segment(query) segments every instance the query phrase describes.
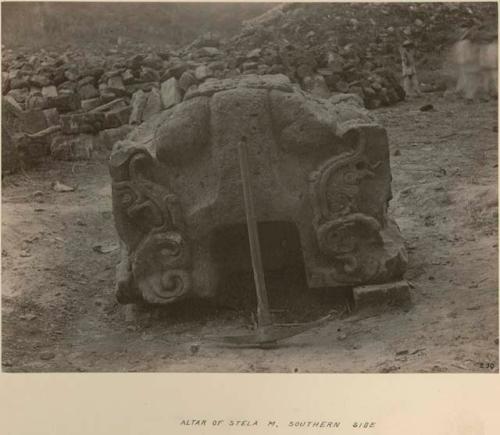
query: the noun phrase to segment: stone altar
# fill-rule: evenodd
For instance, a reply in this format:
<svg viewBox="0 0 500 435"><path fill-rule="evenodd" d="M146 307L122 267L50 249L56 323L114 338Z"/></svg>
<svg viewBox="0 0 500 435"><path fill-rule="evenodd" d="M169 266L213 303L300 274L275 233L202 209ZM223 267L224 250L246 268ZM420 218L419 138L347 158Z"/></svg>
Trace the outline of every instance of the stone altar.
<svg viewBox="0 0 500 435"><path fill-rule="evenodd" d="M388 215L388 205L391 198L391 176L387 133L360 104L356 96L336 95L328 99L317 98L296 89L285 75L248 75L234 79L208 80L197 88L189 89L181 103L155 116L132 132L126 140L116 143L109 161L115 222L121 242L121 261L117 269L117 298L122 303L141 301L163 305L188 296L209 297L216 295L221 270L249 266L248 245L237 145L240 140L247 140L255 204L265 268L281 268L286 261L293 246L298 249L309 287L350 287L401 280L407 264L407 256L399 229Z"/></svg>

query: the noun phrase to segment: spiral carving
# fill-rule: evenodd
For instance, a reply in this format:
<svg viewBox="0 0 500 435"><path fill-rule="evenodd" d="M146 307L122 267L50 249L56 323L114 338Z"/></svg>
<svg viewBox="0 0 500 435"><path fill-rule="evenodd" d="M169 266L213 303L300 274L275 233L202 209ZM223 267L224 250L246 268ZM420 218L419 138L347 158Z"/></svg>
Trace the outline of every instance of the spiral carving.
<svg viewBox="0 0 500 435"><path fill-rule="evenodd" d="M337 280L341 282L354 282L367 274L368 268L370 274L377 273L373 266L372 261L367 259L364 251L383 244L380 232L383 226L374 217L358 212L357 201L362 180L375 177L375 170L381 162L371 165L365 153L365 134L363 129L355 130L344 133L357 138L352 153L343 153L328 160L310 176L312 198L314 207L314 223L319 250L325 255L333 260L333 264L338 273Z"/></svg>
<svg viewBox="0 0 500 435"><path fill-rule="evenodd" d="M118 231L127 249L131 272L127 286L130 292L138 290L143 299L151 303L168 303L188 293L191 287L190 268L190 258L188 244L183 235L184 226L179 203L176 196L154 180L155 163L150 154L144 149L136 147L130 147L118 152L110 162L113 181L113 206ZM122 279L119 288L122 300L127 289Z"/></svg>

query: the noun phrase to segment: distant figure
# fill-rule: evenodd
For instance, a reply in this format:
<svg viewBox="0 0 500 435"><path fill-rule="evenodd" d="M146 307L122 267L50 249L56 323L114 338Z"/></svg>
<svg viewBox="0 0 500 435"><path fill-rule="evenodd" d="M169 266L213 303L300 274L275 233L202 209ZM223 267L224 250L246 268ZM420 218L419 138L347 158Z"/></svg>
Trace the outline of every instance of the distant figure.
<svg viewBox="0 0 500 435"><path fill-rule="evenodd" d="M463 34L461 38L453 47L453 62L456 66L457 74L457 79L456 92L464 97L467 101L472 101L479 97L487 99L492 96L497 96L497 49L496 35L491 35L482 28L478 26L474 26Z"/></svg>
<svg viewBox="0 0 500 435"><path fill-rule="evenodd" d="M421 96L420 88L416 72L415 59L415 49L414 45L412 41L406 40L400 48L402 63L403 87L407 97L417 96Z"/></svg>
<svg viewBox="0 0 500 435"><path fill-rule="evenodd" d="M498 98L498 43L496 41L480 45L479 55L479 59L481 82L480 86L481 90L484 94L486 99L490 97Z"/></svg>

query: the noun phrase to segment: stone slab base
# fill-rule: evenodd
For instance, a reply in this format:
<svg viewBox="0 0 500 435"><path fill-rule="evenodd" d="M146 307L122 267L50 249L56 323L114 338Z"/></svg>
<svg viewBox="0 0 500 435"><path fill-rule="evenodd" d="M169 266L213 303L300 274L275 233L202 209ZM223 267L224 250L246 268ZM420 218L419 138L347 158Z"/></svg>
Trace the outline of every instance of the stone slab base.
<svg viewBox="0 0 500 435"><path fill-rule="evenodd" d="M353 290L354 303L357 310L367 308L371 308L375 306L409 306L411 303L411 296L408 281L401 281L376 285L370 285L355 287Z"/></svg>

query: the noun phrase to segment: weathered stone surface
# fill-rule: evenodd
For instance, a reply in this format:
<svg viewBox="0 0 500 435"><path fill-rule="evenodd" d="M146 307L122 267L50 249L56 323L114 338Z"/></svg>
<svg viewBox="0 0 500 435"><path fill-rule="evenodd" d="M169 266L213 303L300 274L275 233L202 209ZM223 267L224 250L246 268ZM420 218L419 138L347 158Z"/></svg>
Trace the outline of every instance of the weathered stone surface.
<svg viewBox="0 0 500 435"><path fill-rule="evenodd" d="M78 110L81 106L80 102L80 98L76 94L72 93L62 93L54 97L48 97L48 102L47 107L53 107L58 109L59 113L63 113L72 112Z"/></svg>
<svg viewBox="0 0 500 435"><path fill-rule="evenodd" d="M6 95L9 92L10 88L10 80L5 72L2 72L2 95Z"/></svg>
<svg viewBox="0 0 500 435"><path fill-rule="evenodd" d="M155 82L159 81L160 77L160 74L155 70L149 67L142 67L140 75L140 80L144 82Z"/></svg>
<svg viewBox="0 0 500 435"><path fill-rule="evenodd" d="M187 91L190 87L197 84L197 76L191 71L185 71L182 75L179 80L179 86L183 91Z"/></svg>
<svg viewBox="0 0 500 435"><path fill-rule="evenodd" d="M2 174L8 174L16 172L20 167L20 160L19 155L16 144L7 130L2 123L1 153L2 161Z"/></svg>
<svg viewBox="0 0 500 435"><path fill-rule="evenodd" d="M48 105L48 99L42 95L41 91L37 90L36 91L32 91L28 97L26 103L26 108L29 110L40 110L46 108Z"/></svg>
<svg viewBox="0 0 500 435"><path fill-rule="evenodd" d="M311 77L306 77L304 80L304 89L308 91L313 95L322 98L329 98L331 94L327 86L324 78L321 75L317 74Z"/></svg>
<svg viewBox="0 0 500 435"><path fill-rule="evenodd" d="M77 81L79 77L79 72L78 74L77 68L73 68L66 70L64 73L65 78L69 81Z"/></svg>
<svg viewBox="0 0 500 435"><path fill-rule="evenodd" d="M106 129L115 128L125 124L128 124L132 109L130 106L125 106L123 107L118 107L104 113L105 114L104 127Z"/></svg>
<svg viewBox="0 0 500 435"><path fill-rule="evenodd" d="M60 125L60 119L58 111L56 108L49 108L42 111L46 120L47 126L49 127L57 125Z"/></svg>
<svg viewBox="0 0 500 435"><path fill-rule="evenodd" d="M335 94L330 97L330 101L334 104L343 103L351 104L352 105L356 105L361 108L364 107L363 100L359 95L355 94L343 93L339 93L341 94Z"/></svg>
<svg viewBox="0 0 500 435"><path fill-rule="evenodd" d="M133 70L127 69L126 71L122 73L122 76L123 82L125 85L133 83L136 81L135 77L132 71Z"/></svg>
<svg viewBox="0 0 500 435"><path fill-rule="evenodd" d="M168 303L188 295L209 296L216 291L221 268L228 269L248 264L248 251L242 243L230 238L233 233L244 239L246 231L237 146L240 141L247 140L257 220L273 234L276 225L285 225L296 237L301 251L309 287L354 287L400 280L406 267L407 259L399 229L387 215L387 205L391 196L388 140L385 130L362 108L349 102L335 103L295 90L287 78L278 76L250 76L232 80L208 80L182 102L141 125L141 132L115 144L110 160L115 221L122 244L122 258L117 275L118 299L124 303L142 299L154 303ZM273 256L273 267L282 267L289 253L283 248L281 254ZM244 262L237 253L238 249L247 255ZM277 250L263 248L264 256Z"/></svg>
<svg viewBox="0 0 500 435"><path fill-rule="evenodd" d="M60 116L63 133L68 135L72 134L87 133L96 133L103 129L105 124L105 113L99 113L87 112L85 113L80 113L64 115Z"/></svg>
<svg viewBox="0 0 500 435"><path fill-rule="evenodd" d="M19 158L20 162L25 166L29 166L33 165L50 154L50 143L53 135L49 133L40 135L34 134L32 135L23 133L15 134L13 137Z"/></svg>
<svg viewBox="0 0 500 435"><path fill-rule="evenodd" d="M127 105L123 99L121 98L115 98L115 99L109 102L99 106L92 110L93 113L99 113L122 107L124 107Z"/></svg>
<svg viewBox="0 0 500 435"><path fill-rule="evenodd" d="M143 113L142 117L143 121L147 121L153 116L158 113L161 112L162 108L161 96L159 90L154 87L147 96L146 104Z"/></svg>
<svg viewBox="0 0 500 435"><path fill-rule="evenodd" d="M12 78L10 81L10 87L11 89L15 89L28 88L29 86L29 78L27 77L22 77L18 78Z"/></svg>
<svg viewBox="0 0 500 435"><path fill-rule="evenodd" d="M161 87L160 86L159 82L148 82L146 83L136 83L128 85L125 87L127 92L132 95L139 90L141 90L144 92L149 92L154 88L158 89Z"/></svg>
<svg viewBox="0 0 500 435"><path fill-rule="evenodd" d="M50 79L47 76L43 75L35 75L30 78L30 83L34 86L41 88L47 86L49 86L51 83Z"/></svg>
<svg viewBox="0 0 500 435"><path fill-rule="evenodd" d="M179 80L183 73L189 69L189 67L187 63L179 60L180 61L173 62L170 66L160 78L160 81L163 82L173 77L174 77Z"/></svg>
<svg viewBox="0 0 500 435"><path fill-rule="evenodd" d="M27 88L23 88L21 89L12 89L8 92L7 96L11 97L16 101L21 104L25 102L29 95L29 89Z"/></svg>
<svg viewBox="0 0 500 435"><path fill-rule="evenodd" d="M133 128L132 126L128 125L122 125L122 126L115 128L103 130L99 132L98 139L99 142L104 149L111 150L115 143L126 138Z"/></svg>
<svg viewBox="0 0 500 435"><path fill-rule="evenodd" d="M87 75L78 81L78 86L81 87L85 86L86 85L91 84L93 85L95 81L95 79L93 76Z"/></svg>
<svg viewBox="0 0 500 435"><path fill-rule="evenodd" d="M204 56L211 57L217 56L222 54L221 50L215 47L201 47L198 51L198 53L200 56Z"/></svg>
<svg viewBox="0 0 500 435"><path fill-rule="evenodd" d="M116 75L114 76L109 78L108 82L107 83L107 90L112 93L118 97L127 96L128 92L125 88L122 77L120 75Z"/></svg>
<svg viewBox="0 0 500 435"><path fill-rule="evenodd" d="M140 54L136 54L129 58L126 63L127 67L131 69L132 70L138 70L142 64L142 62L144 58L144 56Z"/></svg>
<svg viewBox="0 0 500 435"><path fill-rule="evenodd" d="M251 70L256 71L259 65L258 62L250 61L249 62L245 62L242 64L242 68L244 72L248 72Z"/></svg>
<svg viewBox="0 0 500 435"><path fill-rule="evenodd" d="M407 306L411 304L411 296L409 286L406 281L398 281L400 282L384 283L384 284L360 286L353 289L353 293L355 306L356 309L371 308L378 305L393 306Z"/></svg>
<svg viewBox="0 0 500 435"><path fill-rule="evenodd" d="M203 65L201 65L196 68L195 73L195 78L199 81L203 81L208 78L212 76L212 73L208 67L209 66Z"/></svg>
<svg viewBox="0 0 500 435"><path fill-rule="evenodd" d="M78 93L81 99L86 100L98 97L99 96L99 92L94 86L92 83L86 83L78 89Z"/></svg>
<svg viewBox="0 0 500 435"><path fill-rule="evenodd" d="M150 53L142 60L142 65L151 69L156 70L160 69L162 66L162 59L155 53Z"/></svg>
<svg viewBox="0 0 500 435"><path fill-rule="evenodd" d="M8 110L10 110L17 114L21 114L23 110L21 106L12 95L8 95L2 98L2 106L8 107L7 111Z"/></svg>
<svg viewBox="0 0 500 435"><path fill-rule="evenodd" d="M136 125L141 123L143 118L143 114L147 101L147 94L142 91L143 90L139 90L133 94L131 101L131 114L129 120L129 124Z"/></svg>
<svg viewBox="0 0 500 435"><path fill-rule="evenodd" d="M262 49L258 48L256 48L248 52L246 57L249 59L256 59L260 58Z"/></svg>
<svg viewBox="0 0 500 435"><path fill-rule="evenodd" d="M185 100L200 96L209 96L220 91L233 89L239 87L262 89L273 89L280 90L284 92L293 92L293 87L289 79L284 74L278 74L276 75L265 75L261 76L253 75L247 75L234 78L219 80L211 79L207 80L196 88L188 91L185 96Z"/></svg>
<svg viewBox="0 0 500 435"><path fill-rule="evenodd" d="M108 90L106 85L103 87L99 86L99 92L100 98L103 103L107 103L111 102L117 98L117 96L115 93Z"/></svg>
<svg viewBox="0 0 500 435"><path fill-rule="evenodd" d="M168 80L162 83L161 88L161 99L164 109L167 109L181 102L182 101L182 97L178 82L174 77L173 77Z"/></svg>
<svg viewBox="0 0 500 435"><path fill-rule="evenodd" d="M58 96L58 94L56 86L52 85L48 85L50 86L44 86L42 89L42 95L45 97L50 98L54 98Z"/></svg>
<svg viewBox="0 0 500 435"><path fill-rule="evenodd" d="M36 133L48 127L47 120L43 111L41 110L27 110L22 113L20 117L22 126L20 129L20 131L31 134Z"/></svg>
<svg viewBox="0 0 500 435"><path fill-rule="evenodd" d="M101 99L98 97L94 98L93 98L81 101L81 108L85 111L90 111L100 106L101 104Z"/></svg>
<svg viewBox="0 0 500 435"><path fill-rule="evenodd" d="M53 158L57 160L71 161L84 160L90 160L94 149L94 136L87 134L81 134L79 135L59 135L54 138L50 146L50 153Z"/></svg>

